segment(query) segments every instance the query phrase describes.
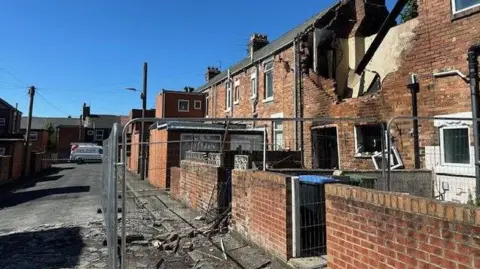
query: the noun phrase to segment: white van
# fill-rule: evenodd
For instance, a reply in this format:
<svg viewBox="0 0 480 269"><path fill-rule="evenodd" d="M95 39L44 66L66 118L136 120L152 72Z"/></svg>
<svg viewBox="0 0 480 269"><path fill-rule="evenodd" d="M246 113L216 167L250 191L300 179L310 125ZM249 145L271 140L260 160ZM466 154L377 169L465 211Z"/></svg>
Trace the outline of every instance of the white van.
<svg viewBox="0 0 480 269"><path fill-rule="evenodd" d="M103 158L103 149L102 147L92 143L72 143L71 146L70 161L73 162L81 163L88 162L102 162Z"/></svg>

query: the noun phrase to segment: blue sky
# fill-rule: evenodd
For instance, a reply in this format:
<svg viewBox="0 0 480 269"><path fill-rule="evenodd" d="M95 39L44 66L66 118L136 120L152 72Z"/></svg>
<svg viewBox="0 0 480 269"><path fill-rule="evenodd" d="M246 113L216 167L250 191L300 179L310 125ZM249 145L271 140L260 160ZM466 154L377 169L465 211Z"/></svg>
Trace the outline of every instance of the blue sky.
<svg viewBox="0 0 480 269"><path fill-rule="evenodd" d="M313 0L243 0L234 5L229 1L211 0L207 1L189 0L84 0L78 1L56 0L5 0L0 2L0 97L13 104L18 103L20 109L26 116L28 109L27 85L36 85L40 94L35 97L34 116L80 116L83 101L92 106L92 113L113 114L127 114L131 108L141 106L140 93L123 90L126 86L141 89L143 61L149 62L148 107L153 109L155 96L160 89L182 89L186 86L197 87L204 83L204 73L207 66L215 65L225 68L246 56L246 45L252 32L266 33L271 41L336 1ZM390 6L394 0L387 0Z"/></svg>

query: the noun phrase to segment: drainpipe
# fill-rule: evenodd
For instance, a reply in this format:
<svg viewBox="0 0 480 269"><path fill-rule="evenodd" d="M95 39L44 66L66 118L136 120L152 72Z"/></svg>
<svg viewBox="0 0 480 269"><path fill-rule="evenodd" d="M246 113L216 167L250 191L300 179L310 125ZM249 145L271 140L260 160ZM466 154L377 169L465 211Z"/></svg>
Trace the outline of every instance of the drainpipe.
<svg viewBox="0 0 480 269"><path fill-rule="evenodd" d="M266 171L266 160L267 144L267 138L266 140L267 132L267 128L265 125L263 132L263 166L262 164L263 171Z"/></svg>
<svg viewBox="0 0 480 269"><path fill-rule="evenodd" d="M414 150L414 168L416 169L420 169L420 156L419 143L418 124L418 120L415 118L418 116L417 101L417 94L419 91L419 84L417 81L416 75L411 73L410 82L407 86L409 89L411 93L412 101L412 117L414 118L413 123L413 128Z"/></svg>
<svg viewBox="0 0 480 269"><path fill-rule="evenodd" d="M478 200L480 197L480 157L479 146L480 148L479 133L480 133L479 128L478 117L480 114L479 94L478 57L480 53L480 42L478 44L471 46L468 51L468 59L469 73L471 93L472 111L473 124L474 140L475 171L476 183L476 199Z"/></svg>
<svg viewBox="0 0 480 269"><path fill-rule="evenodd" d="M297 66L298 56L298 47L297 49L298 44L296 39L295 39L293 44L294 52L293 62L294 70L294 85L293 89L294 107L294 117L298 117L297 113L298 109L297 102L297 96L296 96L298 88L296 87L298 86L297 79L297 74L298 70ZM294 122L294 136L295 140L297 140L298 126L297 122ZM295 150L298 150L298 142L295 142Z"/></svg>

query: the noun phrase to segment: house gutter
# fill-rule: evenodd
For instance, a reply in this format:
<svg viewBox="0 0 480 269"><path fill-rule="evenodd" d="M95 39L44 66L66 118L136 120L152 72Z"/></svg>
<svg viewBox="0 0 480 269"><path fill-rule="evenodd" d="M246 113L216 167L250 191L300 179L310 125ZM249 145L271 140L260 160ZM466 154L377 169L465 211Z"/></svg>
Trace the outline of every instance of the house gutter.
<svg viewBox="0 0 480 269"><path fill-rule="evenodd" d="M298 109L297 100L296 96L298 88L297 78L298 78L297 74L298 68L297 69L298 53L298 47L297 38L295 38L293 43L294 51L294 55L293 59L294 63L294 85L293 89L294 109L294 114L293 114L296 118L298 115ZM297 138L298 128L298 124L294 122L294 136L296 140ZM295 150L298 150L298 142L296 142L295 145Z"/></svg>
<svg viewBox="0 0 480 269"><path fill-rule="evenodd" d="M471 93L472 111L474 139L475 174L476 180L476 199L478 200L480 197L480 148L479 150L480 143L479 132L480 134L479 127L478 117L480 114L479 81L478 70L478 58L480 54L480 43L477 43L469 48L468 53L468 60L469 74Z"/></svg>

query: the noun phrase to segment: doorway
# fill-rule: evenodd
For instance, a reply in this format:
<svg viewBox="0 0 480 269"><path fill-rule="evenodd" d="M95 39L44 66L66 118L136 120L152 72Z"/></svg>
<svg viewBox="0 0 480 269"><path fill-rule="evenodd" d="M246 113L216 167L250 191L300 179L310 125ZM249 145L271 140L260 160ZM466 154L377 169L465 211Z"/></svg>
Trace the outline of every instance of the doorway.
<svg viewBox="0 0 480 269"><path fill-rule="evenodd" d="M323 128L312 129L313 160L313 167L317 169L339 169L338 141L337 143L337 127L323 127Z"/></svg>

